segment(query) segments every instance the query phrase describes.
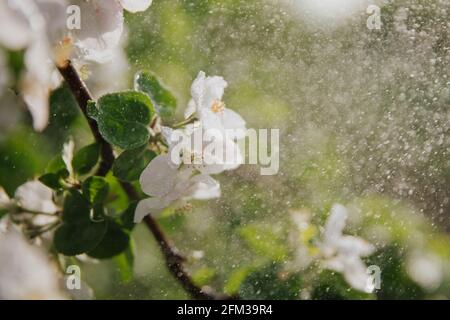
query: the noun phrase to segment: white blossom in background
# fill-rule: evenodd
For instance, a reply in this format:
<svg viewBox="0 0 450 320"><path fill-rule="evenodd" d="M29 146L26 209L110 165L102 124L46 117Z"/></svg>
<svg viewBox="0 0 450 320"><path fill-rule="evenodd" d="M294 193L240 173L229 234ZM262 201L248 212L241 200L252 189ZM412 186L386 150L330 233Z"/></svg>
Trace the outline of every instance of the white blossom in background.
<svg viewBox="0 0 450 320"><path fill-rule="evenodd" d="M237 139L245 138L246 124L244 119L236 112L228 108L222 100L225 90L228 85L226 81L221 77L217 76L207 77L203 71L200 71L197 77L194 81L191 88L191 99L185 112L185 117L188 118L194 115L198 117L205 129L215 129L228 133L228 138Z"/></svg>
<svg viewBox="0 0 450 320"><path fill-rule="evenodd" d="M58 274L56 268L49 260L44 251L39 248L28 243L22 234L12 228L11 230L4 233L0 233L0 259L1 263L0 272L0 299L10 300L33 299L37 300L54 299L64 299L66 298L59 288L58 281Z"/></svg>
<svg viewBox="0 0 450 320"><path fill-rule="evenodd" d="M0 45L11 50L20 50L25 49L25 71L21 80L21 92L33 118L33 125L36 131L42 131L47 126L49 113L49 93L60 84L61 80L54 67L54 62L60 64L69 58L74 59L104 63L112 59L114 51L119 44L124 27L123 9L133 12L146 10L150 6L152 1L147 0L125 1L102 1L98 0L86 1L78 0L71 4L78 5L80 9L80 29L69 30L66 25L68 0L10 0L8 1L0 1Z"/></svg>
<svg viewBox="0 0 450 320"><path fill-rule="evenodd" d="M196 174L193 169L188 167L174 168L169 162L168 155L160 155L154 159L142 173L140 177L140 184L143 191L152 198L141 200L136 208L134 222L139 223L147 214L157 215L167 207L171 205L183 206L185 200L195 199L202 200L206 200L220 197L220 187L219 183L208 175L204 174Z"/></svg>
<svg viewBox="0 0 450 320"><path fill-rule="evenodd" d="M437 255L430 252L426 252L416 251L411 253L407 260L406 267L408 273L412 279L424 288L431 291L437 289L443 281L444 277L444 264L441 258Z"/></svg>
<svg viewBox="0 0 450 320"><path fill-rule="evenodd" d="M15 193L15 199L20 207L21 208L26 211L48 213L50 214L58 211L58 207L56 205L53 200L53 191L42 183L38 181L30 181L18 187Z"/></svg>
<svg viewBox="0 0 450 320"><path fill-rule="evenodd" d="M81 73L84 77L93 97L97 99L103 95L108 93L125 90L129 88L128 77L130 70L128 59L124 49L125 45L127 42L126 37L122 37L121 43L111 51L112 60L104 63L84 63L81 69ZM86 68L87 74L83 72Z"/></svg>
<svg viewBox="0 0 450 320"><path fill-rule="evenodd" d="M374 252L374 247L363 239L356 237L342 234L348 217L347 209L343 206L339 204L334 204L331 210L331 213L326 223L323 234L322 241L319 245L324 259L323 264L325 268L330 269L343 274L346 281L354 288L361 291L370 292L370 288L368 288L369 278L366 266L360 258L368 256Z"/></svg>
<svg viewBox="0 0 450 320"><path fill-rule="evenodd" d="M123 9L133 13L146 10L152 4L152 0L126 0L114 1L94 0L90 1L78 0L71 3L79 6L81 10L81 29L72 31L73 43L82 54L84 59L103 63L112 60L114 48L119 45L124 28L124 22Z"/></svg>

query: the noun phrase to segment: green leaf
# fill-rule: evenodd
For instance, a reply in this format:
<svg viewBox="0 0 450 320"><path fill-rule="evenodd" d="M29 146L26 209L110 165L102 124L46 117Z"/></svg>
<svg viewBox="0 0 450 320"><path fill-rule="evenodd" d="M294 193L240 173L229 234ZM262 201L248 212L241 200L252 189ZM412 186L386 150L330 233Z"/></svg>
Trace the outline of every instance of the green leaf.
<svg viewBox="0 0 450 320"><path fill-rule="evenodd" d="M131 203L128 208L124 211L120 217L120 222L122 226L125 230L132 231L136 225L134 222L134 218L135 212L138 202L138 201Z"/></svg>
<svg viewBox="0 0 450 320"><path fill-rule="evenodd" d="M159 114L163 118L167 118L173 116L177 105L176 98L172 94L158 79L155 75L148 71L143 71L135 74L135 90L141 91L149 95L155 106Z"/></svg>
<svg viewBox="0 0 450 320"><path fill-rule="evenodd" d="M129 245L125 251L118 255L114 257L114 260L119 270L121 280L125 283L127 283L131 281L133 277L134 257L134 244L131 238L130 241Z"/></svg>
<svg viewBox="0 0 450 320"><path fill-rule="evenodd" d="M241 284L239 292L240 297L245 300L251 300L255 299L260 300L271 300L275 299L282 300L298 299L301 287L301 281L299 275L292 275L288 277L283 276L279 265L271 263L260 269L249 274L249 275Z"/></svg>
<svg viewBox="0 0 450 320"><path fill-rule="evenodd" d="M233 272L231 274L227 280L224 287L224 293L228 294L229 295L236 295L239 291L239 289L242 283L251 272L254 271L252 267L247 266L245 267L240 268Z"/></svg>
<svg viewBox="0 0 450 320"><path fill-rule="evenodd" d="M97 163L100 155L100 148L98 144L94 143L84 147L79 150L75 155L72 162L72 165L74 169L78 174L83 175L89 173L92 169Z"/></svg>
<svg viewBox="0 0 450 320"><path fill-rule="evenodd" d="M69 194L65 198L62 217L63 222L68 223L84 223L90 221L90 208L89 203L83 195L79 191L75 190L70 190Z"/></svg>
<svg viewBox="0 0 450 320"><path fill-rule="evenodd" d="M45 173L51 173L55 174L60 177L65 178L69 177L69 173L63 160L60 154L59 156L54 157L48 164L45 170Z"/></svg>
<svg viewBox="0 0 450 320"><path fill-rule="evenodd" d="M68 194L64 202L64 207L62 216L63 224L56 230L54 238L54 245L56 250L61 253L68 256L76 255L90 251L96 247L100 242L105 234L107 227L107 220L97 221L91 221L91 209L88 201L78 190L72 189Z"/></svg>
<svg viewBox="0 0 450 320"><path fill-rule="evenodd" d="M258 254L269 258L274 261L283 261L287 257L288 253L285 243L284 239L282 239L281 235L277 234L274 230L271 225L252 224L247 226L240 228L239 232L240 236L244 239L249 246L251 248Z"/></svg>
<svg viewBox="0 0 450 320"><path fill-rule="evenodd" d="M110 143L123 149L134 149L146 144L150 137L148 126L154 114L154 110L152 102L146 94L134 91L124 91L124 92L108 94L101 97L98 101L96 105L89 103L88 108L88 115L97 121L101 135Z"/></svg>
<svg viewBox="0 0 450 320"><path fill-rule="evenodd" d="M118 255L126 250L129 244L130 238L129 234L121 228L121 226L112 220L109 220L107 230L101 242L92 250L88 252L88 255L94 258L101 259L108 259Z"/></svg>
<svg viewBox="0 0 450 320"><path fill-rule="evenodd" d="M146 146L144 146L139 148L131 150L127 150L122 153L115 161L112 168L113 174L120 180L128 182L132 182L138 180L142 172L150 162L154 158L156 157L156 153L150 150L146 149Z"/></svg>
<svg viewBox="0 0 450 320"><path fill-rule="evenodd" d="M54 246L57 251L67 256L72 256L88 252L97 247L103 238L107 229L107 221L94 222L87 220L78 223L63 223L56 231L54 237Z"/></svg>
<svg viewBox="0 0 450 320"><path fill-rule="evenodd" d="M192 274L192 278L193 282L199 286L204 286L208 284L213 280L216 275L216 273L214 269L209 267L203 267L196 271Z"/></svg>
<svg viewBox="0 0 450 320"><path fill-rule="evenodd" d="M57 174L52 173L48 173L39 177L39 181L46 185L49 188L57 190L63 188L63 187L60 181L60 176Z"/></svg>
<svg viewBox="0 0 450 320"><path fill-rule="evenodd" d="M103 177L93 176L83 182L82 186L82 190L83 194L89 201L92 205L95 205L104 203L108 195L109 189L109 185Z"/></svg>
<svg viewBox="0 0 450 320"><path fill-rule="evenodd" d="M69 176L69 172L66 167L66 166L60 154L51 160L47 166L45 170L45 174L38 178L44 184L50 188L56 190L62 189L64 187L61 183L61 179L65 179Z"/></svg>

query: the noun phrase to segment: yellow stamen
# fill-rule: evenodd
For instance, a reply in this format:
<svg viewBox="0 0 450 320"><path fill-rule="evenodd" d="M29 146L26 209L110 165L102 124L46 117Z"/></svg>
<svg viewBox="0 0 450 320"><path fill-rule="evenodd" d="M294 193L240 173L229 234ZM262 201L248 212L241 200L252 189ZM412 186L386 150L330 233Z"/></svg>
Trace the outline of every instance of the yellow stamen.
<svg viewBox="0 0 450 320"><path fill-rule="evenodd" d="M226 106L224 102L222 101L216 100L212 103L211 108L212 112L217 113L222 112L224 111Z"/></svg>

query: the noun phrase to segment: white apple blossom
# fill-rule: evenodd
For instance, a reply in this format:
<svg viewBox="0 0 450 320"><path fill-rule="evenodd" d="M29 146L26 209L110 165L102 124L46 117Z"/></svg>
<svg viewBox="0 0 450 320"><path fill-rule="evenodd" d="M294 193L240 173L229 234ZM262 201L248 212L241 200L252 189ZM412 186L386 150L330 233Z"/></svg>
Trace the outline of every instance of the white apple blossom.
<svg viewBox="0 0 450 320"><path fill-rule="evenodd" d="M133 12L146 10L150 6L152 1L146 0L137 0L133 1L119 0L106 1L94 0L78 0L71 4L80 6L80 29L68 30L66 23L68 17L66 10L69 2L65 0L9 0L0 2L0 45L11 50L20 50L25 49L25 71L21 81L21 92L33 118L33 125L36 131L42 131L47 126L49 109L49 92L60 84L61 79L55 71L53 63L61 64L69 58L103 63L111 60L115 48L119 45L124 23L123 9Z"/></svg>
<svg viewBox="0 0 450 320"><path fill-rule="evenodd" d="M185 112L185 117L188 118L194 115L198 117L205 129L217 129L227 133L229 138L236 139L240 139L245 137L246 125L245 120L237 113L230 109L226 108L225 104L222 100L225 88L229 85L222 77L217 76L207 77L203 71L200 71L197 77L194 81L191 88L191 99Z"/></svg>
<svg viewBox="0 0 450 320"><path fill-rule="evenodd" d="M14 197L18 204L23 210L27 211L47 213L55 213L59 209L53 201L53 194L52 190L40 182L38 181L29 181L17 188L16 192Z"/></svg>
<svg viewBox="0 0 450 320"><path fill-rule="evenodd" d="M153 160L142 173L139 180L143 191L152 198L141 200L136 208L134 222L139 223L147 214L157 215L165 208L171 205L177 204L182 204L184 200L196 199L200 200L204 200L216 198L220 196L220 187L219 183L208 175L204 174L196 174L192 168L184 166L176 168L169 164L169 155L160 155Z"/></svg>
<svg viewBox="0 0 450 320"><path fill-rule="evenodd" d="M233 170L240 166L243 162L243 157L237 144L232 140L226 137L221 131L213 129L204 130L201 122L196 122L185 127L186 128L176 130L166 127L162 127L162 132L169 146L169 161L176 167L183 165L196 170L203 174L218 174L229 170Z"/></svg>
<svg viewBox="0 0 450 320"><path fill-rule="evenodd" d="M331 210L331 213L326 223L320 248L324 259L323 264L325 268L333 270L342 273L346 281L354 288L361 291L370 292L370 288L368 287L369 277L364 262L360 259L373 253L374 247L363 239L356 237L343 234L348 214L347 209L343 206L339 204L334 204Z"/></svg>
<svg viewBox="0 0 450 320"><path fill-rule="evenodd" d="M0 272L0 299L34 299L38 300L49 299L66 299L65 295L61 292L58 282L58 274L55 266L49 260L43 250L28 243L22 234L12 229L3 233L0 231L0 259L1 263Z"/></svg>

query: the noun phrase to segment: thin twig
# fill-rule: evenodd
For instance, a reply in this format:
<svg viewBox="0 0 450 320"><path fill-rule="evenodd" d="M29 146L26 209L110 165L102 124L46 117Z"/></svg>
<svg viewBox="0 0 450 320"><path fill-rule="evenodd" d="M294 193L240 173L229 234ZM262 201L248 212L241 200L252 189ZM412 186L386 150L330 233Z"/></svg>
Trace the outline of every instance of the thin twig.
<svg viewBox="0 0 450 320"><path fill-rule="evenodd" d="M147 215L144 221L149 230L155 238L164 256L167 267L173 276L179 281L182 286L193 298L198 299L216 300L223 299L232 299L232 297L216 293L210 287L200 287L195 284L189 274L184 265L185 259L178 250L168 239L165 234L156 221L151 215ZM96 122L88 117L87 112L87 103L93 99L87 88L70 61L62 66L58 66L59 71L69 86L89 124L91 130L97 143L101 146L102 153L102 157L99 169L95 175L104 176L108 173L112 166L114 161L114 157L111 146L108 142L104 140L100 133ZM125 182L121 182L122 187L127 194L130 200L139 200L139 196L134 187L130 184Z"/></svg>
<svg viewBox="0 0 450 320"><path fill-rule="evenodd" d="M113 165L114 157L113 151L111 146L101 135L98 128L97 122L87 116L87 106L89 101L93 100L93 99L88 89L80 77L78 73L70 61L68 61L63 65L57 66L60 73L68 85L85 117L88 123L96 142L100 145L101 151L101 160L96 175L99 176L105 176L109 171Z"/></svg>

